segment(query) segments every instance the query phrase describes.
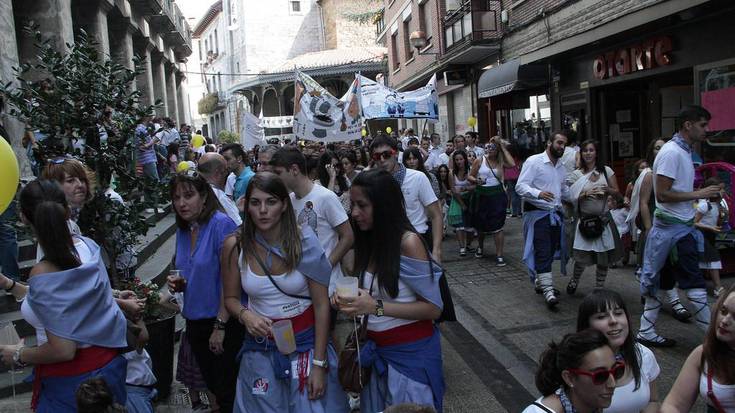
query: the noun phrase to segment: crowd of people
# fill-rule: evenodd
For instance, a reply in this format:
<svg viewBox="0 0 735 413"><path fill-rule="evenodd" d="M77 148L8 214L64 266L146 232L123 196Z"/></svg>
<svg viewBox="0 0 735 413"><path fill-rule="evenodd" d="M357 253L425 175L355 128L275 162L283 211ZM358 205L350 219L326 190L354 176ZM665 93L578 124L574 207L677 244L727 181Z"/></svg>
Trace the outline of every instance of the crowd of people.
<svg viewBox="0 0 735 413"><path fill-rule="evenodd" d="M193 410L228 412L346 412L358 406L362 412L412 411L408 404L441 413L445 388L439 322L456 320L450 291L442 266L442 241L453 228L460 256L485 257L485 236L493 235L495 266L505 267L503 231L507 217L522 217L524 240L523 257L533 288L554 311L561 296L554 286L553 260L574 261L566 290L570 296L586 286L582 275L588 266L595 266L594 288L578 306L577 331L550 345L541 357L535 384L542 395L525 412L687 412L699 394L718 412L735 409L735 373L727 357L735 346L735 289L721 286L713 235L722 230L721 183L713 177L695 191L691 147L704 138L710 115L700 107L685 107L679 115L680 130L670 141L653 140L647 158L636 163L633 179L622 192L613 169L603 164L595 140L573 145L567 132L555 132L533 141L541 152L525 157L517 138L492 137L481 145L474 131L443 141L438 133L418 138L411 129L348 143L273 143L246 150L239 144L215 145L183 125L178 131L170 120L143 119L135 131L140 174L155 182L166 175L176 222L176 249L167 286L187 323L179 348L176 378L191 390ZM4 266L0 286L23 302L22 315L36 330L38 346L0 346L4 363L35 366L33 406L39 412L77 411L80 393L107 391L107 399L133 412L152 411L155 378L144 345L148 336L139 316L144 305L132 292L112 290L98 244L83 235L74 221L93 191L85 165L71 157L51 159L19 195L20 219L32 228L40 249L26 286ZM687 360L670 394L661 401L656 384L660 369L651 348L676 344L654 331L662 300L671 304L677 319L693 318L707 336ZM631 254L636 254L644 306L639 332L633 334L629 309L619 293L604 288L608 271ZM340 353L334 324L339 317L353 322L355 336L360 336L359 367L366 368L356 392L342 374L355 361ZM710 312L702 269L712 277L718 301ZM691 311L681 305L675 285L686 293ZM354 293L339 287L355 280ZM208 406L198 396L207 391Z"/></svg>

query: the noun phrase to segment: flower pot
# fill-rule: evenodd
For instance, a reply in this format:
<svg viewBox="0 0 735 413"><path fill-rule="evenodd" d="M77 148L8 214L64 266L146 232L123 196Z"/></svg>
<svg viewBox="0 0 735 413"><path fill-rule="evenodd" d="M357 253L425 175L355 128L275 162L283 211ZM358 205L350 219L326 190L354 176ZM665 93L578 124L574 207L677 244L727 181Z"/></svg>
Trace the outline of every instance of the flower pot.
<svg viewBox="0 0 735 413"><path fill-rule="evenodd" d="M145 322L149 336L149 340L145 347L151 357L153 366L152 370L157 379L156 388L158 392L158 399L167 399L170 393L170 388L173 380L174 368L174 345L175 323L175 312L162 318Z"/></svg>

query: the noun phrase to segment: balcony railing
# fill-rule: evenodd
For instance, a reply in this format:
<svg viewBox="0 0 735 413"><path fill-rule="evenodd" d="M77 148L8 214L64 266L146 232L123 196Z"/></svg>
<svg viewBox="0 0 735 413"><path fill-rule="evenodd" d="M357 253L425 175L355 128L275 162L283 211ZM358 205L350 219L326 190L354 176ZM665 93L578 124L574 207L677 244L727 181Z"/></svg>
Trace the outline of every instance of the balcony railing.
<svg viewBox="0 0 735 413"><path fill-rule="evenodd" d="M485 43L499 41L502 37L503 32L499 17L502 9L501 0L464 0L459 7L454 10L448 10L442 22L445 43L445 54L472 43Z"/></svg>
<svg viewBox="0 0 735 413"><path fill-rule="evenodd" d="M379 36L385 30L385 26L384 9L381 9L381 10L375 17L376 35Z"/></svg>

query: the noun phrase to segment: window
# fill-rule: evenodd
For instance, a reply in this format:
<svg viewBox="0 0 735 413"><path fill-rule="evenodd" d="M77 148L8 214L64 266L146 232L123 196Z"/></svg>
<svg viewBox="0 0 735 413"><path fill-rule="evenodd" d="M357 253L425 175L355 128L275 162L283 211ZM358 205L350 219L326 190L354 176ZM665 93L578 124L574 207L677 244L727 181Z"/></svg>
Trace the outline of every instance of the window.
<svg viewBox="0 0 735 413"><path fill-rule="evenodd" d="M291 12L296 13L300 13L301 11L301 1L290 1L290 6Z"/></svg>
<svg viewBox="0 0 735 413"><path fill-rule="evenodd" d="M473 30L472 25L472 18L473 14L472 12L468 12L463 18L463 33L462 37L464 37L468 35L471 35Z"/></svg>
<svg viewBox="0 0 735 413"><path fill-rule="evenodd" d="M431 16L429 11L427 2L423 2L423 3L419 5L419 18L420 30L424 32L427 40L431 39L432 35Z"/></svg>
<svg viewBox="0 0 735 413"><path fill-rule="evenodd" d="M391 34L391 56L393 65L392 66L393 70L395 70L399 69L400 65L398 57L397 31Z"/></svg>
<svg viewBox="0 0 735 413"><path fill-rule="evenodd" d="M410 18L403 22L403 30L404 46L405 56L406 62L414 57L413 47L410 43Z"/></svg>

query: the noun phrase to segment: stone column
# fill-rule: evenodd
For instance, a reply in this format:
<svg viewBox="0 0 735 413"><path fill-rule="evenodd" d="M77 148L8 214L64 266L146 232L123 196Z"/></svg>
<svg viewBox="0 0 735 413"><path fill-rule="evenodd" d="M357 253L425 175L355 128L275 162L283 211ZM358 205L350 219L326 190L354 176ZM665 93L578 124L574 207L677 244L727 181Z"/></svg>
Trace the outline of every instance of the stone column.
<svg viewBox="0 0 735 413"><path fill-rule="evenodd" d="M35 0L33 1L20 1L16 3L15 17L18 22L34 21L38 25L44 39L50 39L56 50L63 53L68 50L66 44L74 43L73 22L71 8L71 0ZM34 45L35 40L30 36L23 34L22 30L18 30L17 46L19 61L30 64L37 62L37 50ZM37 71L32 71L25 77L32 81L40 80L45 75ZM6 30L9 34L13 35L14 31ZM4 0L2 3L12 2Z"/></svg>
<svg viewBox="0 0 735 413"><path fill-rule="evenodd" d="M19 67L19 59L15 33L16 33L12 1L0 1L0 26L5 29L0 31L0 83L3 85L10 82L17 86L13 67ZM9 106L6 102L0 109L0 121L8 133L7 139L10 141L19 164L21 177L31 179L33 176L25 150L22 146L22 138L24 131L24 125L16 118L8 115Z"/></svg>
<svg viewBox="0 0 735 413"><path fill-rule="evenodd" d="M136 80L138 89L141 93L141 103L145 105L154 105L155 101L155 96L153 82L153 68L151 51L153 47L149 42L147 38L138 37L136 42L135 53L143 60L145 72L138 76Z"/></svg>
<svg viewBox="0 0 735 413"><path fill-rule="evenodd" d="M154 96L156 101L160 101L160 106L157 107L155 111L157 116L163 117L168 115L168 103L166 87L166 82L164 58L160 53L154 53L152 60L152 67Z"/></svg>
<svg viewBox="0 0 735 413"><path fill-rule="evenodd" d="M176 88L176 72L174 66L170 64L165 65L166 71L166 92L168 100L168 117L172 118L178 125L178 94Z"/></svg>
<svg viewBox="0 0 735 413"><path fill-rule="evenodd" d="M74 19L74 24L77 25L87 33L90 39L94 40L97 44L97 49L104 59L109 59L110 51L110 46L109 31L107 16L108 12L112 9L112 5L106 1L101 1L96 4L86 3L78 5L73 9Z"/></svg>
<svg viewBox="0 0 735 413"><path fill-rule="evenodd" d="M189 112L188 97L186 91L186 77L182 74L177 75L176 86L178 93L178 108L179 106L178 120L179 124L184 123L190 124L189 116Z"/></svg>

